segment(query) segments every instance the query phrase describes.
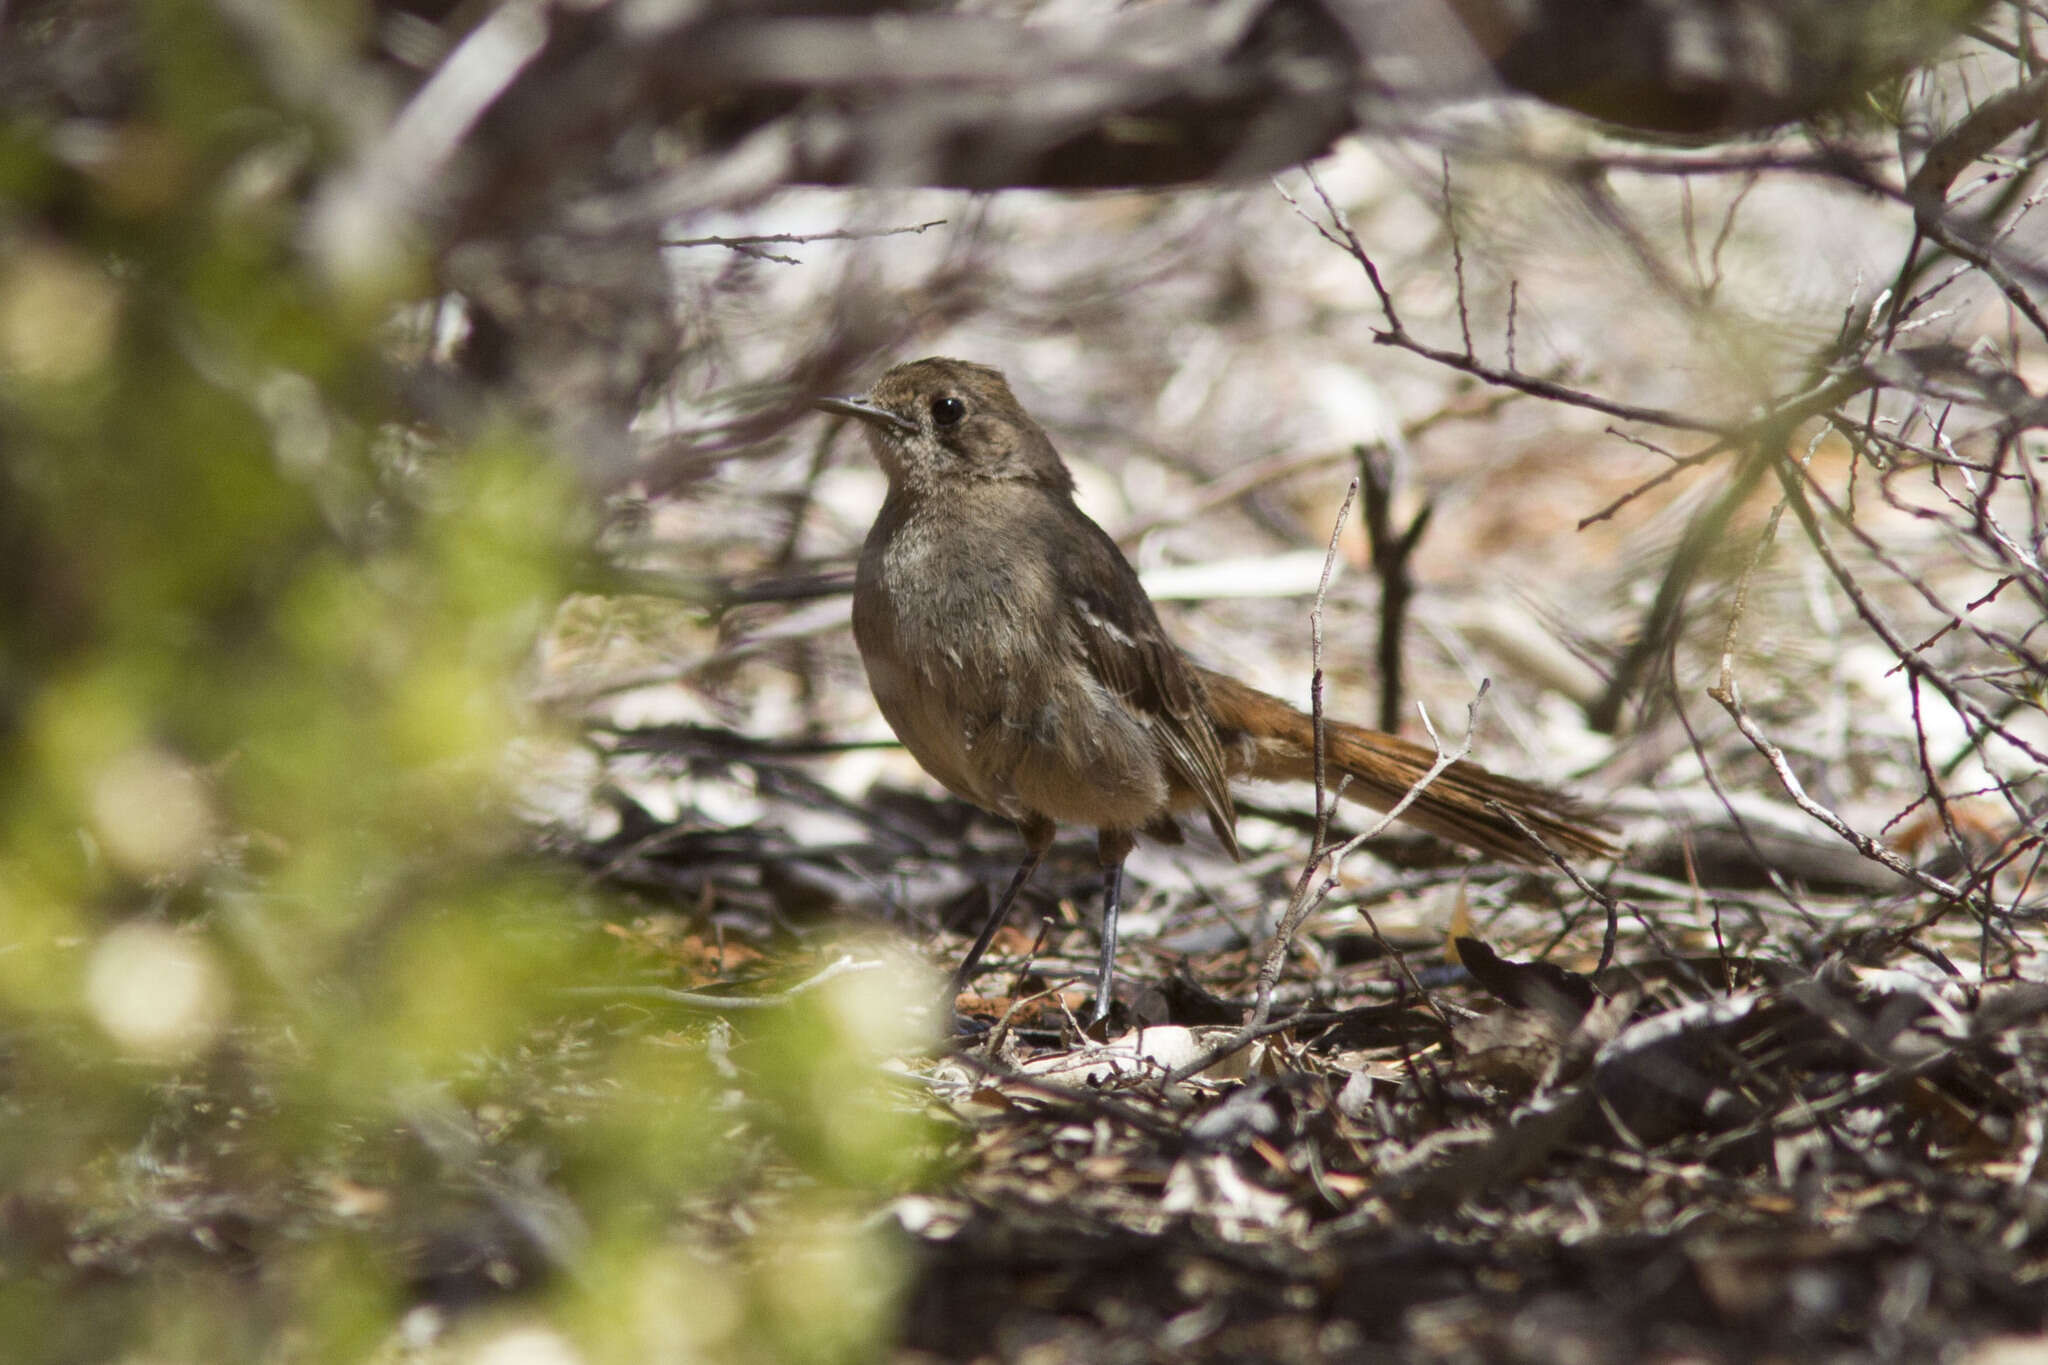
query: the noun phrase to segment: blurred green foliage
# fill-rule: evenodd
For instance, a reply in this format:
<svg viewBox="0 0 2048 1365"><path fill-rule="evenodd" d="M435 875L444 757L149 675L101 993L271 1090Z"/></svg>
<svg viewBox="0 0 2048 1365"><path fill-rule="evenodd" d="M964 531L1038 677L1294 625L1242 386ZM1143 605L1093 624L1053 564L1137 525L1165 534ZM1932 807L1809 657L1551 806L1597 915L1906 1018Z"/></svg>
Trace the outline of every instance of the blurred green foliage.
<svg viewBox="0 0 2048 1365"><path fill-rule="evenodd" d="M293 106L204 5L141 6L142 103L120 120L91 125L13 109L0 124L0 1333L9 1359L346 1359L386 1352L439 1280L465 1273L524 1289L494 1315L457 1319L453 1340L511 1334L563 1359L845 1360L876 1351L899 1279L871 1201L917 1174L922 1131L873 1079L879 1057L916 1041L886 1027L908 992L887 972L851 975L740 1031L739 1066L706 1062L707 1025L561 989L615 979L622 964L588 891L522 854L512 754L537 723L521 702L520 675L584 545L575 484L549 452L505 422L462 433L417 430L400 404L379 333L405 299L326 286L301 261L296 234L331 141L316 112ZM753 1238L695 1236L692 1221L769 1167L795 1175ZM302 8L344 36L366 17L331 2Z"/></svg>

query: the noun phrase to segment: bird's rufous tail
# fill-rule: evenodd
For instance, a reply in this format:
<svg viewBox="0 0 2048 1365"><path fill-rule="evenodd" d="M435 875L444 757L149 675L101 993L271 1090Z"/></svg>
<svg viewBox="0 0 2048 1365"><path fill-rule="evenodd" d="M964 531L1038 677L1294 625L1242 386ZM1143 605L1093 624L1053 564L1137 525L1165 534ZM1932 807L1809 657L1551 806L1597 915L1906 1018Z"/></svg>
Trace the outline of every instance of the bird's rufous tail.
<svg viewBox="0 0 2048 1365"><path fill-rule="evenodd" d="M1403 814L1403 821L1484 853L1522 862L1542 862L1543 851L1489 801L1514 813L1549 846L1561 853L1609 857L1616 851L1578 802L1562 792L1499 775L1463 759L1438 774ZM1198 669L1233 775L1267 780L1314 781L1314 724L1311 717L1282 701L1221 673ZM1437 756L1429 747L1386 733L1324 719L1326 781L1333 789L1345 778L1344 794L1380 811L1390 809L1434 764Z"/></svg>

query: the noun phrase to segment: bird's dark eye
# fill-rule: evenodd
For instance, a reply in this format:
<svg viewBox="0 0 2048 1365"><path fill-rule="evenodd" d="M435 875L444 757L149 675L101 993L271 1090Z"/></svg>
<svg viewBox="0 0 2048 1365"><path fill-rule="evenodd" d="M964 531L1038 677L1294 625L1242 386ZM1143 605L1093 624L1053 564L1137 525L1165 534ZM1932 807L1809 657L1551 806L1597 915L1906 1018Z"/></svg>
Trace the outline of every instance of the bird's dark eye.
<svg viewBox="0 0 2048 1365"><path fill-rule="evenodd" d="M966 405L962 400L956 397L947 396L934 399L931 404L930 409L935 424L941 427L953 426L963 419L966 413Z"/></svg>

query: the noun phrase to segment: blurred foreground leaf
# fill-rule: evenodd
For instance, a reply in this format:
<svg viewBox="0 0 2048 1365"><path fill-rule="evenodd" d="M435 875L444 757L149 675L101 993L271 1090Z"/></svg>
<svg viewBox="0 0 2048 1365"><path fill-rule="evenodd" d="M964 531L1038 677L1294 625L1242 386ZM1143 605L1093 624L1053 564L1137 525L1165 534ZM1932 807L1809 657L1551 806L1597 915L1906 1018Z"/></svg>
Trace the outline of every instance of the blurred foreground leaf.
<svg viewBox="0 0 2048 1365"><path fill-rule="evenodd" d="M327 294L299 258L298 226L333 129L264 84L288 66L275 51L253 61L205 6L107 7L112 47L143 70L134 105L91 119L55 100L0 111L0 945L0 1334L11 1360L348 1358L439 1332L498 1334L455 1315L463 1305L516 1292L521 1330L574 1358L845 1359L874 1349L898 1280L867 1215L872 1197L918 1170L918 1127L876 1087L874 1062L912 1037L871 1031L918 991L851 981L741 1030L737 1064L708 1065L709 1023L564 990L617 980L633 968L567 871L531 859L510 810L520 777L511 757L539 723L521 702L521 673L590 533L564 467L507 417L428 431L406 410L379 331L401 300ZM708 1238L705 1210L746 1198L770 1170L782 1175L752 1239ZM359 21L328 4L297 15L331 38Z"/></svg>

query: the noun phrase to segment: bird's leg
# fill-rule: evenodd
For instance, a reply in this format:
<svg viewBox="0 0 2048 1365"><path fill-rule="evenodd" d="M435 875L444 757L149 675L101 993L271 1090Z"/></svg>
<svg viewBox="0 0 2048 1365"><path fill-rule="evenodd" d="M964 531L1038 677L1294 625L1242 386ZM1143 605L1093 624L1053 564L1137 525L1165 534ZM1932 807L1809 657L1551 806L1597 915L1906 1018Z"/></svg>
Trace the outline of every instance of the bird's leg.
<svg viewBox="0 0 2048 1365"><path fill-rule="evenodd" d="M955 998L966 988L980 960L1009 914L1015 901L1053 841L1056 827L1052 821L1032 815L1019 823L1028 851L1001 896L992 908L975 941L957 968L953 978L951 992Z"/></svg>
<svg viewBox="0 0 2048 1365"><path fill-rule="evenodd" d="M1114 963L1118 937L1118 922L1123 863L1136 842L1129 830L1101 829L1098 835L1098 859L1104 870L1104 898L1101 935L1101 951L1096 1004L1090 1020L1091 1027L1102 1022L1107 1017L1113 998Z"/></svg>

